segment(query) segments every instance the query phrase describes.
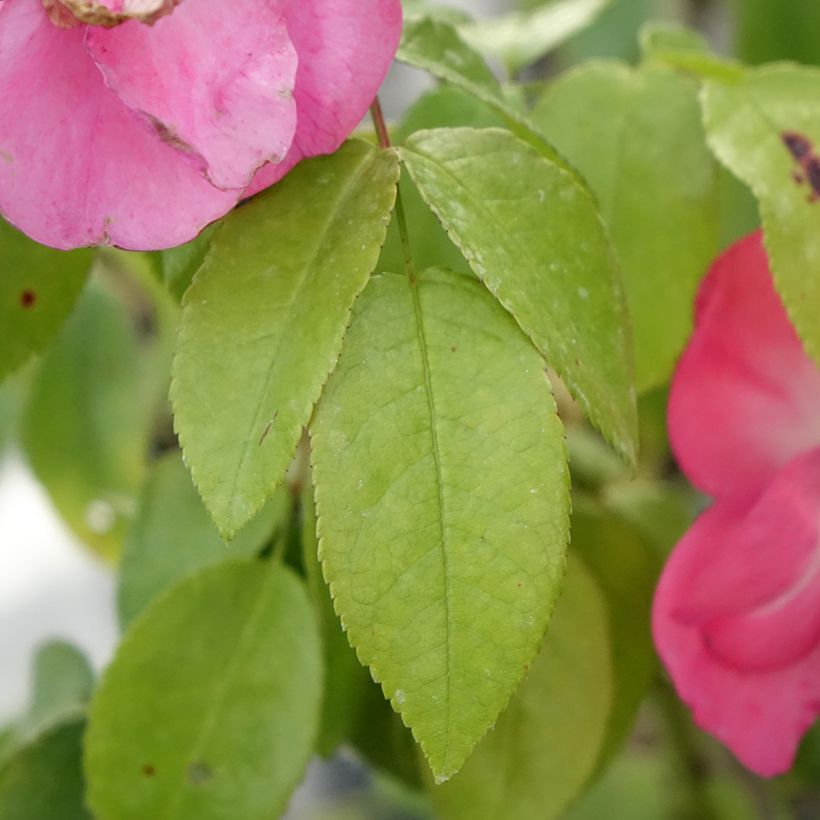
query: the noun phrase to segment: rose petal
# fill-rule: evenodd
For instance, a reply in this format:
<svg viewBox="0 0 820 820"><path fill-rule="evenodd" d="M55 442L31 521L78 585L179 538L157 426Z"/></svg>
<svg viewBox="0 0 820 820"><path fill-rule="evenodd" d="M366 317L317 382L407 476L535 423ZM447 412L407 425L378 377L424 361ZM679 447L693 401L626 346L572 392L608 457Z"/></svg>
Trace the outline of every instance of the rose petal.
<svg viewBox="0 0 820 820"><path fill-rule="evenodd" d="M245 194L250 196L276 182L302 159L334 152L357 126L366 113L389 69L401 34L402 12L399 0L284 0L282 4L290 34L300 58L295 94L298 111L298 126L293 146L284 161L279 166L267 165L260 170Z"/></svg>
<svg viewBox="0 0 820 820"><path fill-rule="evenodd" d="M654 603L653 628L656 645L680 694L692 708L699 725L722 740L751 769L767 777L790 769L799 740L820 712L820 451L819 447L789 463L756 500L723 499L702 515L673 552L661 579Z"/></svg>
<svg viewBox="0 0 820 820"><path fill-rule="evenodd" d="M671 442L682 469L695 485L712 496L758 490L777 469L801 452L820 442L820 371L806 355L774 289L760 233L756 233L737 243L715 263L699 294L695 333L681 360L673 382L669 405L669 429Z"/></svg>
<svg viewBox="0 0 820 820"><path fill-rule="evenodd" d="M293 95L298 59L276 0L188 0L150 27L135 21L111 29L89 28L85 45L103 73L110 88L132 109L154 126L159 137L185 153L220 189L246 188L255 173L264 163L281 161L289 151L296 129L296 105Z"/></svg>
<svg viewBox="0 0 820 820"><path fill-rule="evenodd" d="M35 240L60 248L109 243L132 249L153 249L177 245L192 239L204 226L223 215L237 201L237 192L222 192L211 185L178 152L151 134L106 86L99 71L83 47L84 29L58 29L47 20L41 0L6 0L0 8L0 213Z"/></svg>

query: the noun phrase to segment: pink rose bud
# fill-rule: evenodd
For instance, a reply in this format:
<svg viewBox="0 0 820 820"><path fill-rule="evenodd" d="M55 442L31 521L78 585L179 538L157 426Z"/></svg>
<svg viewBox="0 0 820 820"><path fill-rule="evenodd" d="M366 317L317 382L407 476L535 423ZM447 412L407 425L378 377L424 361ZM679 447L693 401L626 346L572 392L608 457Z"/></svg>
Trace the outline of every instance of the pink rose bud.
<svg viewBox="0 0 820 820"><path fill-rule="evenodd" d="M104 243L141 251L183 244L246 197L275 183L302 158L334 152L360 122L385 76L395 52L401 32L401 0L26 0L0 0L0 214L37 241L63 249Z"/></svg>
<svg viewBox="0 0 820 820"><path fill-rule="evenodd" d="M790 769L800 739L820 712L820 371L805 352L776 293L759 232L737 243L718 260L701 288L696 311L696 329L674 377L669 406L670 437L680 465L693 484L716 499L676 547L664 571L654 602L653 627L656 645L682 699L690 705L697 723L725 743L748 768L765 777Z"/></svg>

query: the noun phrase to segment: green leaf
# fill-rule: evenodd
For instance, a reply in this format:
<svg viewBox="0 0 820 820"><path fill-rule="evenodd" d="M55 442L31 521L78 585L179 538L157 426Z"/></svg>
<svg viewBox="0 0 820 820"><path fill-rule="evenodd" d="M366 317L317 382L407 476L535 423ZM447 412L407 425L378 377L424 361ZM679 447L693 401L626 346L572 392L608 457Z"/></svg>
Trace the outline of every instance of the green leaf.
<svg viewBox="0 0 820 820"><path fill-rule="evenodd" d="M0 381L24 364L31 355L44 351L68 316L85 284L93 258L93 252L89 250L62 252L35 243L0 219L0 327L4 328L0 342Z"/></svg>
<svg viewBox="0 0 820 820"><path fill-rule="evenodd" d="M558 818L594 772L605 737L612 693L612 672L606 606L602 593L581 562L571 558L564 589L542 648L511 703L459 774L449 783L433 788L432 795L440 820L499 820L550 820Z"/></svg>
<svg viewBox="0 0 820 820"><path fill-rule="evenodd" d="M195 483L223 536L229 540L258 512L282 478L326 380L336 362L353 303L366 284L378 258L394 203L399 170L395 152L381 150L361 141L351 141L334 155L304 162L284 180L229 216L214 238L208 255L185 299L172 387L176 424Z"/></svg>
<svg viewBox="0 0 820 820"><path fill-rule="evenodd" d="M30 370L25 370L0 383L0 458L8 444L16 437L19 418L30 379Z"/></svg>
<svg viewBox="0 0 820 820"><path fill-rule="evenodd" d="M585 176L599 200L601 210L619 256L634 329L637 389L641 392L666 382L692 330L692 306L700 279L717 253L720 227L717 166L705 144L696 82L664 66L648 66L635 70L621 63L595 62L569 73L548 88L531 116L540 128Z"/></svg>
<svg viewBox="0 0 820 820"><path fill-rule="evenodd" d="M146 385L144 352L137 327L123 304L97 286L87 289L41 366L33 382L22 422L22 439L29 461L63 517L87 544L106 557L116 556L144 474L152 418L150 414L157 396Z"/></svg>
<svg viewBox="0 0 820 820"><path fill-rule="evenodd" d="M155 262L159 276L167 288L176 298L181 300L192 281L195 274L201 266L210 247L213 237L221 222L207 227L195 239L190 242L178 247L159 252L155 256Z"/></svg>
<svg viewBox="0 0 820 820"><path fill-rule="evenodd" d="M626 309L615 255L593 199L575 178L508 132L498 129L440 129L413 134L401 151L402 158L421 193L482 280L512 314L565 382L594 424L628 461L635 462L637 422Z"/></svg>
<svg viewBox="0 0 820 820"><path fill-rule="evenodd" d="M613 694L606 735L599 758L599 768L607 763L620 748L632 728L639 707L655 678L657 663L650 627L652 601L661 566L659 553L628 523L596 504L586 500L575 499L572 526L572 546L582 558L585 566L595 578L607 604L608 628L612 649L613 673Z"/></svg>
<svg viewBox="0 0 820 820"><path fill-rule="evenodd" d="M820 57L817 46L820 35L820 4L807 0L785 3L780 0L734 0L736 20L735 51L742 60L755 64L787 59L806 64L818 64Z"/></svg>
<svg viewBox="0 0 820 820"><path fill-rule="evenodd" d="M540 60L559 45L591 23L608 4L610 0L549 0L533 10L486 18L462 24L458 29L460 35L471 46L481 52L497 58L504 64L510 74L516 74L527 66Z"/></svg>
<svg viewBox="0 0 820 820"><path fill-rule="evenodd" d="M77 718L48 731L21 749L0 767L0 820L91 820L91 816L84 806L83 793L84 787L81 766L81 746L84 722Z"/></svg>
<svg viewBox="0 0 820 820"><path fill-rule="evenodd" d="M506 126L545 157L564 167L567 172L576 177L577 184L584 186L584 182L537 130L533 125L523 108L513 103L501 87L483 58L462 40L454 26L441 19L417 18L405 21L403 36L397 55L398 60L426 71L435 77L465 91L491 107L503 120Z"/></svg>
<svg viewBox="0 0 820 820"><path fill-rule="evenodd" d="M350 640L422 746L436 776L452 776L505 705L541 641L560 583L567 537L567 464L562 431L541 359L512 321L475 279L433 269L413 283L406 277L386 275L375 278L358 303L337 371L331 379L311 427L321 556L336 606Z"/></svg>
<svg viewBox="0 0 820 820"><path fill-rule="evenodd" d="M437 87L424 95L412 105L392 135L395 142L400 145L417 130L448 126L490 127L504 125L504 120L491 108L472 95L458 88L446 85ZM408 230L413 261L418 270L436 266L467 273L469 266L420 195L409 176L405 174L399 183ZM404 251L395 216L387 233L387 238L378 267L379 271L403 272L405 267Z"/></svg>
<svg viewBox="0 0 820 820"><path fill-rule="evenodd" d="M301 530L304 565L308 589L318 615L323 642L325 681L320 733L316 748L322 756L329 757L342 742L350 738L358 722L368 694L374 687L367 669L360 664L343 630L335 612L328 587L323 577L318 555L318 542L316 528L316 517L312 485L308 483L302 490L302 515ZM369 713L364 719L371 719Z"/></svg>
<svg viewBox="0 0 820 820"><path fill-rule="evenodd" d="M23 725L21 734L36 730L84 706L90 698L94 683L94 674L85 655L72 645L62 641L50 641L39 648L35 656L33 672L34 683L31 706Z"/></svg>
<svg viewBox="0 0 820 820"><path fill-rule="evenodd" d="M321 694L321 650L315 618L303 587L291 573L279 565L256 561L223 563L192 576L155 601L128 631L92 702L85 751L89 803L96 816L121 820L235 820L261 820L279 816L310 757L317 728Z"/></svg>
<svg viewBox="0 0 820 820"><path fill-rule="evenodd" d="M119 577L118 604L120 623L125 627L161 592L202 568L227 560L254 556L273 536L275 530L286 527L291 505L290 494L283 486L257 517L241 532L230 546L225 544L207 513L193 485L189 474L178 453L173 453L157 462L146 480L137 514L126 536Z"/></svg>
<svg viewBox="0 0 820 820"><path fill-rule="evenodd" d="M703 95L704 120L710 145L717 156L733 173L750 187L758 200L775 283L788 312L810 355L820 363L820 324L817 319L820 302L820 275L817 270L820 257L820 173L815 173L815 192L809 178L798 182L798 176L807 177L785 144L788 135L797 135L810 141L812 153L820 150L820 70L784 64L749 71L741 80L733 83L706 82Z"/></svg>

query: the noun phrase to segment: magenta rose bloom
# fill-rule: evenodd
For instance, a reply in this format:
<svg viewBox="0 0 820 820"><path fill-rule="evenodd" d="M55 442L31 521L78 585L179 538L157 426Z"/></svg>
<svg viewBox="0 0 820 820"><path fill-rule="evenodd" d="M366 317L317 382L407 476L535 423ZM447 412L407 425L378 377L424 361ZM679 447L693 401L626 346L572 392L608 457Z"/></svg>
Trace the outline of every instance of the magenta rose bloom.
<svg viewBox="0 0 820 820"><path fill-rule="evenodd" d="M692 707L697 723L725 743L748 768L765 777L789 770L801 737L820 712L820 371L804 350L775 291L761 235L756 233L737 243L717 261L702 287L697 303L695 332L675 374L669 404L669 434L680 465L694 485L716 499L676 547L663 574L654 603L653 626L656 644L682 699Z"/></svg>
<svg viewBox="0 0 820 820"><path fill-rule="evenodd" d="M107 244L140 251L174 246L192 239L204 226L228 212L241 199L274 183L303 158L335 151L361 120L385 76L396 50L401 28L401 0L0 0L0 214L34 239L57 248Z"/></svg>

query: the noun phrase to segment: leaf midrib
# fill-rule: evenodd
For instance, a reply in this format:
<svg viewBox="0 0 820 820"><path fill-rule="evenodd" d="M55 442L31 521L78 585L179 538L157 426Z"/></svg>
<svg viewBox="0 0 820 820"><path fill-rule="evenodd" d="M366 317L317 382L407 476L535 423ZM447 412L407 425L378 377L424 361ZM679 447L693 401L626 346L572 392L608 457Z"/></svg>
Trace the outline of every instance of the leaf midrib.
<svg viewBox="0 0 820 820"><path fill-rule="evenodd" d="M442 565L444 577L444 597L446 624L447 666L446 673L445 702L446 728L442 767L447 775L447 763L449 755L451 720L451 703L452 685L451 674L453 665L452 644L452 613L450 603L450 570L447 552L447 533L445 525L446 513L442 464L436 419L437 415L423 314L419 291L420 284L407 278L407 283L412 295L414 314L424 377L425 392L430 420L432 451L435 467L439 509L439 524Z"/></svg>

